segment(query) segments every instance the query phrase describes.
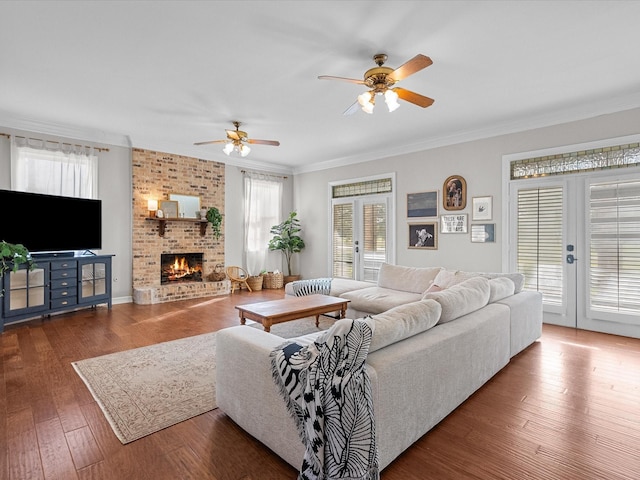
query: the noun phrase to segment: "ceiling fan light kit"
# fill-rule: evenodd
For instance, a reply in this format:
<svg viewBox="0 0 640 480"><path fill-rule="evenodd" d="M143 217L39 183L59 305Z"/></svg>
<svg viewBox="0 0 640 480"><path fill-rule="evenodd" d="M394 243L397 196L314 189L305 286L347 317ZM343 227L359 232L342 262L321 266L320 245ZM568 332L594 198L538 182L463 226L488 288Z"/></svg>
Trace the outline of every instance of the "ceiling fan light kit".
<svg viewBox="0 0 640 480"><path fill-rule="evenodd" d="M204 145L220 143L224 143L223 151L226 155L230 155L234 151L240 154L240 156L245 157L250 153L251 149L247 144L258 144L276 146L280 145L280 141L268 140L249 139L247 133L239 130L241 123L237 121L234 121L235 130L226 130L227 139L201 142L194 143L194 145Z"/></svg>
<svg viewBox="0 0 640 480"><path fill-rule="evenodd" d="M389 111L393 112L400 106L398 98L424 108L434 104L434 99L394 86L399 81L429 66L433 63L429 57L419 54L395 70L389 67L383 66L387 59L387 54L375 54L373 59L377 66L366 71L363 80L331 76L318 76L319 79L339 80L364 85L370 89L357 97L357 101L343 113L349 115L355 112L358 104L367 114L372 114L375 106L375 95L383 95Z"/></svg>

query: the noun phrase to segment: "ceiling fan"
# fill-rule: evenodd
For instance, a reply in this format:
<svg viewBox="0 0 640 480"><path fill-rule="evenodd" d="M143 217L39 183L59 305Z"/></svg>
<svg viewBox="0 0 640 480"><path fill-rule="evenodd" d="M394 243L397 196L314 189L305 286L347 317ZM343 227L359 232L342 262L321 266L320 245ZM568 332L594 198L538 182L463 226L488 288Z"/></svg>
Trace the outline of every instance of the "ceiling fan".
<svg viewBox="0 0 640 480"><path fill-rule="evenodd" d="M225 143L223 151L227 156L234 150L238 152L242 157L246 157L249 153L251 149L247 144L258 144L276 146L280 145L280 141L267 140L249 139L247 133L239 130L241 123L237 121L232 121L233 125L235 126L235 130L226 130L227 139L201 142L194 143L194 145L204 145L220 143Z"/></svg>
<svg viewBox="0 0 640 480"><path fill-rule="evenodd" d="M354 114L359 105L367 113L372 114L375 104L376 95L384 96L389 111L393 111L399 107L398 98L424 108L428 107L434 103L433 99L399 87L392 87L399 81L429 66L434 62L428 57L420 53L395 70L389 67L383 66L387 59L387 54L375 54L373 59L377 66L366 71L363 80L323 75L318 77L320 79L339 80L368 86L370 90L358 96L358 100L345 111L344 115Z"/></svg>

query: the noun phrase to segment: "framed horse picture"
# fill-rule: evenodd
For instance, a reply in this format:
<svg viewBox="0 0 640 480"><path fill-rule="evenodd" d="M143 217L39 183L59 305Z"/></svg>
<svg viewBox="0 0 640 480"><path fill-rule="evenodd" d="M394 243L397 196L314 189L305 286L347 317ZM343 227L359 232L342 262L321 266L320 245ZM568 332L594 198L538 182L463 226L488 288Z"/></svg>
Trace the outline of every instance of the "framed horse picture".
<svg viewBox="0 0 640 480"><path fill-rule="evenodd" d="M409 232L409 240L408 248L413 249L437 249L437 222L431 223L410 223L408 226Z"/></svg>

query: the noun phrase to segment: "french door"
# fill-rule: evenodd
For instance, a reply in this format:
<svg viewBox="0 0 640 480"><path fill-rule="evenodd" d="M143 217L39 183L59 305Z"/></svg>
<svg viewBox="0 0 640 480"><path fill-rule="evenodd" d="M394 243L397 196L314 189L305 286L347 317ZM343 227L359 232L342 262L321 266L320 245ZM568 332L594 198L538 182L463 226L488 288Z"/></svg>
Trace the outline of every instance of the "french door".
<svg viewBox="0 0 640 480"><path fill-rule="evenodd" d="M381 263L393 263L393 249L391 245L392 236L389 227L392 223L390 219L393 211L390 207L391 195L372 195L356 198L333 199L332 206L331 271L333 277L344 278L376 282Z"/></svg>
<svg viewBox="0 0 640 480"><path fill-rule="evenodd" d="M509 268L525 274L525 288L543 292L544 322L548 323L640 338L640 207L640 170L627 168L624 174L617 172L601 172L513 181L509 185L510 215L510 244L515 246L509 253Z"/></svg>

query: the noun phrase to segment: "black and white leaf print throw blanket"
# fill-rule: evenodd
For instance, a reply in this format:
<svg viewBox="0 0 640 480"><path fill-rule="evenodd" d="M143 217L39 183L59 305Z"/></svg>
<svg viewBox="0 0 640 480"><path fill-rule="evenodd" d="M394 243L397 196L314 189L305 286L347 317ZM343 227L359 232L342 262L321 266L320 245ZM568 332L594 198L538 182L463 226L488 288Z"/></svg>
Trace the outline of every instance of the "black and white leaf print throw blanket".
<svg viewBox="0 0 640 480"><path fill-rule="evenodd" d="M299 474L298 480L379 480L378 457L370 380L365 368L365 363L373 332L373 322L369 319L341 319L312 343L304 346L289 340L271 353L272 374L296 423L305 448L305 454Z"/></svg>

